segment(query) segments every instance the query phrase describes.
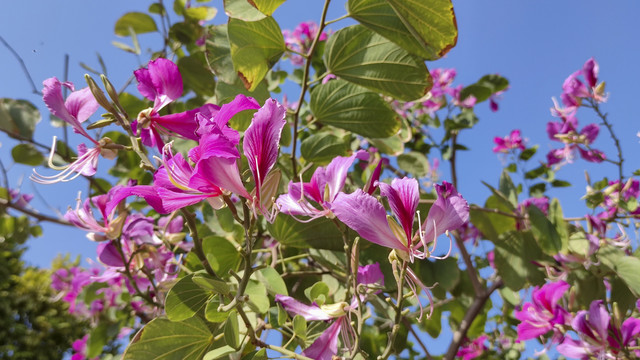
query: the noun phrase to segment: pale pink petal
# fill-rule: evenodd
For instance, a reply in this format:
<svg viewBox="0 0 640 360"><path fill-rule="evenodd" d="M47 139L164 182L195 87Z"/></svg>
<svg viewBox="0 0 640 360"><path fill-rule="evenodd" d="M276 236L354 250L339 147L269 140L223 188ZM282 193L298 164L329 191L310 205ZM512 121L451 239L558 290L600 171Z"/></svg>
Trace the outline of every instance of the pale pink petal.
<svg viewBox="0 0 640 360"><path fill-rule="evenodd" d="M316 305L306 305L302 303L291 297L283 295L277 294L275 297L275 301L281 305L285 310L293 316L300 315L308 321L315 320L329 320L333 318Z"/></svg>
<svg viewBox="0 0 640 360"><path fill-rule="evenodd" d="M65 107L68 109L69 113L77 119L79 123L86 121L90 117L99 109L99 105L93 96L89 88L86 87L80 90L72 92L67 98L65 102Z"/></svg>
<svg viewBox="0 0 640 360"><path fill-rule="evenodd" d="M338 339L341 329L341 321L337 320L326 329L308 348L304 350L302 354L307 357L317 360L332 360L333 356L337 354L338 348Z"/></svg>
<svg viewBox="0 0 640 360"><path fill-rule="evenodd" d="M358 188L354 193L348 195L341 192L331 205L331 211L335 214L337 218L359 234L362 238L382 246L401 250L408 251L407 247L398 239L394 235L388 224L386 211L382 205L372 196L365 193Z"/></svg>

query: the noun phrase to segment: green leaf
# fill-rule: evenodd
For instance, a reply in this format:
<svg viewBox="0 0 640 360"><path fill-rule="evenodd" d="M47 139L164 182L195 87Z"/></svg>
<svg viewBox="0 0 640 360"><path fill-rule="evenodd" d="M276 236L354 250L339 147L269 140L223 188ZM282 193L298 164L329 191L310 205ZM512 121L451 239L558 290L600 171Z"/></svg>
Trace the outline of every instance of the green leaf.
<svg viewBox="0 0 640 360"><path fill-rule="evenodd" d="M527 211L531 225L531 229L533 234L541 248L547 255L555 255L563 249L563 241L554 225L550 222L541 210L535 206L527 206Z"/></svg>
<svg viewBox="0 0 640 360"><path fill-rule="evenodd" d="M285 51L284 39L280 28L275 20L271 17L267 17L262 20L251 22L230 18L228 24L228 35L229 39L231 56L235 69L248 90L253 91L263 79L269 70L279 59Z"/></svg>
<svg viewBox="0 0 640 360"><path fill-rule="evenodd" d="M224 277L228 276L229 270L234 269L238 266L241 260L241 256L237 249L230 241L223 237L217 236L208 236L203 239L203 251L207 260L213 269L219 276Z"/></svg>
<svg viewBox="0 0 640 360"><path fill-rule="evenodd" d="M193 275L190 275L183 278L176 283L167 294L165 305L165 309L167 316L171 321L178 322L190 318L198 312L204 309L211 294L192 281Z"/></svg>
<svg viewBox="0 0 640 360"><path fill-rule="evenodd" d="M533 260L538 260L542 259L543 255L531 233L527 231L523 232L514 230L500 236L498 240L494 241L495 247L495 264L498 272L504 280L506 286L515 292L522 289L527 282L536 285L544 282L544 275L537 266L532 263Z"/></svg>
<svg viewBox="0 0 640 360"><path fill-rule="evenodd" d="M507 171L503 170L499 181L499 190L501 194L503 194L514 208L518 206L518 197L517 190L514 184Z"/></svg>
<svg viewBox="0 0 640 360"><path fill-rule="evenodd" d="M200 360L213 346L213 335L205 323L199 317L193 317L189 319L181 322L171 322L170 320L162 318L157 318L148 323L134 339L125 352L122 360Z"/></svg>
<svg viewBox="0 0 640 360"><path fill-rule="evenodd" d="M217 9L213 7L202 6L200 7L190 7L184 9L184 13L185 17L189 18L196 21L208 21L214 18L217 13Z"/></svg>
<svg viewBox="0 0 640 360"><path fill-rule="evenodd" d="M460 93L460 102L471 96L475 98L477 103L487 100L492 94L492 91L490 87L485 86L481 84L472 84L462 89Z"/></svg>
<svg viewBox="0 0 640 360"><path fill-rule="evenodd" d="M346 156L350 149L349 142L344 140L345 139L332 134L323 132L312 135L301 142L300 151L303 158L318 165L325 165L338 156Z"/></svg>
<svg viewBox="0 0 640 360"><path fill-rule="evenodd" d="M447 53L457 43L457 27L452 5L450 0L423 1L415 0L349 0L347 6L349 15L372 30L393 41L406 50L427 60L435 60Z"/></svg>
<svg viewBox="0 0 640 360"><path fill-rule="evenodd" d="M539 146L537 145L535 145L530 148L525 148L527 149L523 150L519 156L520 159L524 161L526 161L528 160L535 155Z"/></svg>
<svg viewBox="0 0 640 360"><path fill-rule="evenodd" d="M229 314L224 327L224 336L226 344L238 351L241 345L239 337L239 328L238 315L236 311L231 311Z"/></svg>
<svg viewBox="0 0 640 360"><path fill-rule="evenodd" d="M219 348L209 351L202 359L203 360L213 360L222 358L231 354L237 351L237 350L227 345L226 345Z"/></svg>
<svg viewBox="0 0 640 360"><path fill-rule="evenodd" d="M254 280L250 280L247 285L245 292L249 297L248 304L251 309L258 313L262 314L268 312L270 305L269 299L267 296L267 290L265 286L260 282Z"/></svg>
<svg viewBox="0 0 640 360"><path fill-rule="evenodd" d="M345 80L404 101L411 101L422 97L432 88L432 79L424 62L389 40L375 33L361 25L354 25L340 30L330 37L325 48L324 58L328 71Z"/></svg>
<svg viewBox="0 0 640 360"><path fill-rule="evenodd" d="M193 275L192 280L195 284L206 290L213 291L224 295L228 295L230 293L230 289L229 285L225 282L218 280L214 279L207 274L198 273Z"/></svg>
<svg viewBox="0 0 640 360"><path fill-rule="evenodd" d="M342 234L331 220L326 218L320 218L307 223L302 223L296 220L292 217L284 214L279 214L273 224L268 224L267 228L272 236L282 245L297 248L312 248L334 250L343 250Z"/></svg>
<svg viewBox="0 0 640 360"><path fill-rule="evenodd" d="M561 251L566 251L568 247L569 241L569 231L566 223L564 219L562 208L557 198L553 198L549 205L548 213L548 217L551 222L555 228L560 238L561 242Z"/></svg>
<svg viewBox="0 0 640 360"><path fill-rule="evenodd" d="M99 325L92 330L86 344L87 348L87 356L91 356L91 358L95 358L102 354L104 346L108 344L108 334L107 336L108 324L106 323L99 323Z"/></svg>
<svg viewBox="0 0 640 360"><path fill-rule="evenodd" d="M316 86L311 93L310 106L311 111L321 123L344 129L371 138L386 138L395 134L400 129L400 122L396 114L388 103L381 98L379 94L343 80L339 79Z"/></svg>
<svg viewBox="0 0 640 360"><path fill-rule="evenodd" d="M131 36L130 28L136 34L147 33L157 31L157 27L155 22L152 17L145 13L139 12L130 12L125 14L117 20L114 31L117 36Z"/></svg>
<svg viewBox="0 0 640 360"><path fill-rule="evenodd" d="M272 15L275 10L282 4L286 1L284 0L251 0L250 3L254 6L261 12L266 15Z"/></svg>
<svg viewBox="0 0 640 360"><path fill-rule="evenodd" d="M255 7L250 4L248 0L224 0L224 6L225 12L230 18L234 18L246 21L255 21L264 19L267 16L261 12Z"/></svg>
<svg viewBox="0 0 640 360"><path fill-rule="evenodd" d="M205 318L209 321L215 323L220 323L226 320L229 315L229 312L221 312L217 310L220 305L220 298L216 295L209 300L206 305L205 310Z"/></svg>
<svg viewBox="0 0 640 360"><path fill-rule="evenodd" d="M381 153L387 154L393 156L397 156L403 153L405 148L402 140L399 135L395 135L388 138L370 139L371 144L377 148Z"/></svg>
<svg viewBox="0 0 640 360"><path fill-rule="evenodd" d="M208 30L208 35L205 44L207 62L212 72L222 81L229 84L233 84L237 78L233 65L228 37L228 32L226 23L221 25L211 26Z"/></svg>
<svg viewBox="0 0 640 360"><path fill-rule="evenodd" d="M185 90L189 89L193 90L196 94L206 97L212 97L215 93L215 81L210 70L207 68L203 53L196 53L190 56L180 58L177 64L185 86Z"/></svg>
<svg viewBox="0 0 640 360"><path fill-rule="evenodd" d="M261 283L266 287L268 293L273 296L277 294L288 295L288 291L285 283L281 276L273 267L267 267L260 270L256 273L256 276Z"/></svg>
<svg viewBox="0 0 640 360"><path fill-rule="evenodd" d="M427 175L430 170L430 166L426 156L418 152L413 151L411 152L402 154L397 157L398 167L402 170L418 177L422 177Z"/></svg>
<svg viewBox="0 0 640 360"><path fill-rule="evenodd" d="M600 250L598 253L598 259L605 265L615 272L627 285L637 298L640 293L640 260L636 257L626 255L623 251L609 246Z"/></svg>
<svg viewBox="0 0 640 360"><path fill-rule="evenodd" d="M304 292L308 299L313 302L317 302L320 299L322 303L328 299L329 293L329 289L328 285L323 282L316 282L315 284L305 290Z"/></svg>
<svg viewBox="0 0 640 360"><path fill-rule="evenodd" d="M14 162L34 166L41 165L45 159L43 155L31 144L25 143L16 145L11 152Z"/></svg>
<svg viewBox="0 0 640 360"><path fill-rule="evenodd" d="M293 322L293 328L294 334L303 340L306 340L307 336L307 324L305 318L300 315L295 315L292 322Z"/></svg>
<svg viewBox="0 0 640 360"><path fill-rule="evenodd" d="M35 130L35 126L41 119L40 113L34 105L25 100L17 100L6 98L0 98L0 130L6 133L10 136L20 138L31 139Z"/></svg>

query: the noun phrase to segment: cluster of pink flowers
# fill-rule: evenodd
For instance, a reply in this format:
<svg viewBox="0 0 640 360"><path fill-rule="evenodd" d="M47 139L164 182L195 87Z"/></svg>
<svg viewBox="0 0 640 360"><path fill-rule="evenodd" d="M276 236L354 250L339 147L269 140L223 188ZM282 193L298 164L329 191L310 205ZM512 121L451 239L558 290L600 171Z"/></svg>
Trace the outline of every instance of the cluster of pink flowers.
<svg viewBox="0 0 640 360"><path fill-rule="evenodd" d="M592 149L591 145L596 139L599 132L599 126L594 123L587 125L578 131L578 120L576 116L577 109L582 105L585 98L596 103L606 101L606 97L602 93L602 86L597 84L598 78L598 65L592 57L584 65L582 69L575 72L566 79L563 85L563 94L561 95L562 107L554 100L555 106L551 110L551 114L560 120L547 123L547 134L551 140L564 143L564 147L552 150L547 155L548 165L554 165L563 161L572 162L577 151L585 161L600 163L605 159L605 155L600 150ZM580 79L581 74L584 78L587 84L586 86Z"/></svg>
<svg viewBox="0 0 640 360"><path fill-rule="evenodd" d="M571 286L563 281L548 283L540 288L536 288L533 292L531 301L524 304L521 311L516 311L515 316L521 323L517 326L518 336L518 342L550 335L551 344L557 344L557 351L568 358L585 359L595 358L602 359L617 359L624 355L629 356L633 354L640 357L640 352L636 349L640 332L640 319L630 317L624 320L620 319L614 321L602 300L594 300L588 310L580 310L574 315L564 308L562 299ZM576 336L570 335L570 329Z"/></svg>
<svg viewBox="0 0 640 360"><path fill-rule="evenodd" d="M306 54L310 48L318 32L318 25L312 21L307 21L299 24L293 31L287 30L283 30L284 41L287 48L302 54ZM294 66L302 66L304 63L304 59L301 55L294 54L289 55L291 61ZM325 41L328 35L324 32L320 34L319 41Z"/></svg>
<svg viewBox="0 0 640 360"><path fill-rule="evenodd" d="M517 149L521 150L525 150L524 141L521 136L520 130L516 129L511 131L511 133L503 138L495 137L493 141L496 145L493 149L493 153L509 153Z"/></svg>

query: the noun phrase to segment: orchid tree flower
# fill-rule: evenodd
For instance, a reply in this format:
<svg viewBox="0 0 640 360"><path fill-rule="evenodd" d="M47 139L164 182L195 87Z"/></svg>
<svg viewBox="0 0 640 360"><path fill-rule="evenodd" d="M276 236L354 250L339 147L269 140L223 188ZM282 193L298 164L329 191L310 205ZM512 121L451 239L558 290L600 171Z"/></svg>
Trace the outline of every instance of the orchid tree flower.
<svg viewBox="0 0 640 360"><path fill-rule="evenodd" d="M208 117L214 116L221 108L212 104L206 104L198 108L179 113L160 116L159 113L165 106L181 97L183 92L183 81L177 65L168 59L160 58L149 62L148 67L136 70L134 74L138 82L137 88L142 95L154 102L153 106L140 112L137 118L132 124L133 132L139 134L144 145L155 147L161 152L164 144L161 134L174 135L176 134L187 139L198 140L196 133L198 126L195 116L200 113Z"/></svg>
<svg viewBox="0 0 640 360"><path fill-rule="evenodd" d="M331 325L308 347L303 351L302 355L317 360L331 360L338 352L338 340L341 335L345 347L351 349L353 342L354 334L350 323L349 316L350 311L358 307L359 303L355 297L350 303L344 302L328 305L317 306L315 303L311 305L306 305L291 297L279 294L275 296L275 301L281 305L292 316L299 315L308 321L318 320L325 321L332 321ZM381 271L379 263L359 267L358 270L357 280L358 284L370 287L376 289L384 286L384 277Z"/></svg>
<svg viewBox="0 0 640 360"><path fill-rule="evenodd" d="M554 283L548 283L534 290L532 296L532 301L524 304L522 310L514 312L514 316L522 322L517 327L518 336L517 341L523 341L536 338L552 330L557 331L557 326L561 326L569 323L571 317L567 310L562 307L559 302L566 292L571 286L564 281L559 281Z"/></svg>
<svg viewBox="0 0 640 360"><path fill-rule="evenodd" d="M446 258L449 254L441 257L431 255L436 246L438 236L458 228L468 221L469 215L469 208L467 203L451 184L445 182L441 185L435 185L438 199L434 202L424 223L419 225L418 233L413 234L413 227L419 201L419 189L417 180L406 178L392 180L391 185L383 183L378 183L382 196L386 197L396 219L388 215L385 209L376 198L359 189L351 194L340 193L330 208L337 218L359 234L363 238L381 246L391 248L397 256L404 260L413 262L414 258L424 259L430 257L438 259ZM423 284L411 268L407 268L406 275L410 286L417 298L416 284L432 300L428 287ZM426 245L433 241L433 247L430 252ZM394 259L391 264L396 264Z"/></svg>
<svg viewBox="0 0 640 360"><path fill-rule="evenodd" d="M240 155L237 147L240 137L237 131L228 126L229 120L240 111L260 109L259 104L254 99L239 94L233 101L222 106L218 112L212 117L207 117L202 114L197 114L198 128L195 132L199 137L199 145L189 151L189 158L185 159L180 153L174 155L171 149L171 143L164 145L162 152L161 165L154 175L153 185L139 185L120 188L112 200L114 206L125 198L134 195L142 197L159 213L166 214L181 208L206 200L213 208L218 209L224 206L223 191L219 185L214 181L219 174L208 174L206 170L212 170L203 165L197 166L202 159L216 155L222 158L229 158L233 164Z"/></svg>
<svg viewBox="0 0 640 360"><path fill-rule="evenodd" d="M75 91L73 84L69 82L61 83L57 78L53 77L43 81L43 100L51 113L64 121L71 126L74 132L85 137L93 144L94 148L89 148L83 143L77 146L78 158L72 163L62 167L54 165L52 160L56 147L56 137L54 137L49 158L49 168L62 171L56 175L50 176L39 175L34 169L31 180L43 184L48 184L71 181L81 175L91 176L96 173L98 159L100 155L109 159L115 158L117 152L108 146L113 142L106 137L98 141L94 140L81 125L96 112L99 106L88 87ZM64 100L62 93L62 86L66 87L73 92Z"/></svg>
<svg viewBox="0 0 640 360"><path fill-rule="evenodd" d="M308 216L309 220L298 220L303 222L307 222L320 217L327 216L332 216L331 209L331 205L341 191L344 186L349 169L357 157L361 158L368 155L365 151L359 151L347 157L339 156L335 158L325 167L317 167L309 182L298 182L290 181L288 187L288 193L280 195L276 202L280 212L294 216Z"/></svg>
<svg viewBox="0 0 640 360"><path fill-rule="evenodd" d="M124 216L116 216L116 212L112 200L114 196L123 186L114 186L108 193L88 198L82 201L79 194L75 210L70 209L65 213L64 218L76 227L89 231L88 238L94 241L103 241L117 238L121 235L124 222ZM101 216L101 220L96 219L92 209L92 205L97 209Z"/></svg>
<svg viewBox="0 0 640 360"><path fill-rule="evenodd" d="M559 353L570 358L587 359L593 358L602 359L613 359L626 358L625 354L633 353L636 357L640 356L640 351L637 350L638 340L638 334L640 334L640 319L628 318L619 327L614 324L602 300L596 300L591 303L588 311L582 310L578 312L571 323L573 330L577 333L579 340L566 336L563 341L557 348ZM634 346L634 350L626 349Z"/></svg>
<svg viewBox="0 0 640 360"><path fill-rule="evenodd" d="M286 109L274 99L268 99L265 103L254 115L251 123L244 134L243 151L253 177L255 186L251 193L246 189L242 181L237 161L241 157L236 147L237 142L227 136L223 132L214 122L209 131L201 136L199 146L191 151L198 158L194 171L194 177L209 181L224 190L245 198L250 201L254 213L262 213L270 222L276 216L268 211L268 206L275 194L279 177L279 172L271 172L276 162L279 149L279 143L282 130L285 124Z"/></svg>

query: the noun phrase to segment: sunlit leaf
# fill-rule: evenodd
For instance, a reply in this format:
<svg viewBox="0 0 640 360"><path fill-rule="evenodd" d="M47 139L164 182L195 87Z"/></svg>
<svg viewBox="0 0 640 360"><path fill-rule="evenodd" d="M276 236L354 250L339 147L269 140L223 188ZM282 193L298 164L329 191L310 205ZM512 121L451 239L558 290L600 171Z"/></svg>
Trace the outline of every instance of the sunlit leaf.
<svg viewBox="0 0 640 360"><path fill-rule="evenodd" d="M345 80L404 101L411 101L422 97L432 88L432 79L424 62L389 40L361 25L354 25L338 31L329 38L325 48L324 58L328 71Z"/></svg>
<svg viewBox="0 0 640 360"><path fill-rule="evenodd" d="M145 13L137 12L129 12L120 17L116 23L114 31L116 35L121 36L130 36L131 34L130 29L132 29L135 34L139 34L157 31L157 27L155 22L152 17Z"/></svg>
<svg viewBox="0 0 640 360"><path fill-rule="evenodd" d="M360 86L338 79L317 86L311 93L310 107L312 112L321 123L344 129L371 138L384 138L394 135L400 127L400 122L397 115L392 109L389 104L382 99L379 94L368 90Z"/></svg>

